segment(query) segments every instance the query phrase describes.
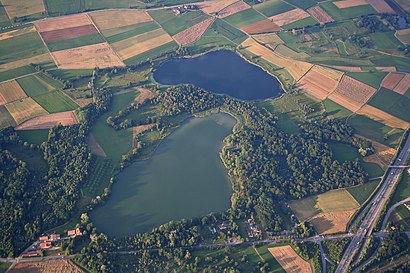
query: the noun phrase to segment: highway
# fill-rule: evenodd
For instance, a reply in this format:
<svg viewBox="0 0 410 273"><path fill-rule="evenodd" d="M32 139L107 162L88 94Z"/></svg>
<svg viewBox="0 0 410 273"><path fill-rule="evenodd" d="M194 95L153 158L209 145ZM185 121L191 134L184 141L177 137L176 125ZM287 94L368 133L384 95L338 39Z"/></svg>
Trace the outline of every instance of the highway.
<svg viewBox="0 0 410 273"><path fill-rule="evenodd" d="M338 266L335 272L338 273L342 273L347 272L352 261L352 260L359 248L360 243L366 238L371 235L375 224L387 201L393 191L398 180L399 176L403 169L394 167L388 169L385 175L385 179L378 191L372 199L370 205L368 212L364 218L357 232L353 237ZM410 137L408 137L400 153L394 162L392 166L400 166L407 161L410 153Z"/></svg>

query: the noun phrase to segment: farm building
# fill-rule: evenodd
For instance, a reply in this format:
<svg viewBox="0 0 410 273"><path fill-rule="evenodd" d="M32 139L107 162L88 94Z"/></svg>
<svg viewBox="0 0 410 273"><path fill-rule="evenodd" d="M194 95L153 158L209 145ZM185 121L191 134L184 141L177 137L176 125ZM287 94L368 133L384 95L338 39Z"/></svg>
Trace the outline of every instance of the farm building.
<svg viewBox="0 0 410 273"><path fill-rule="evenodd" d="M40 244L40 248L43 249L47 249L52 247L52 243L51 241L47 241L45 242L41 242Z"/></svg>
<svg viewBox="0 0 410 273"><path fill-rule="evenodd" d="M51 233L50 238L51 241L58 240L61 238L60 234L52 234Z"/></svg>
<svg viewBox="0 0 410 273"><path fill-rule="evenodd" d="M43 241L41 242L46 241L49 239L49 238L46 234L45 236L41 236L39 237L39 241Z"/></svg>

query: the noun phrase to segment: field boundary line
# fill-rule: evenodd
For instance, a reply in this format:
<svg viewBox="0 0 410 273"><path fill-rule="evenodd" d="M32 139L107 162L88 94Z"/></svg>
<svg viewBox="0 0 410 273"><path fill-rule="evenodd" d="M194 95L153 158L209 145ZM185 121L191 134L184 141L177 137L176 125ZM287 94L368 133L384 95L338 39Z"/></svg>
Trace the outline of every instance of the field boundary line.
<svg viewBox="0 0 410 273"><path fill-rule="evenodd" d="M4 83L6 82L15 80L29 76L34 75L41 73L40 71L35 71L37 72L34 72L20 76L10 79L3 81L0 83Z"/></svg>
<svg viewBox="0 0 410 273"><path fill-rule="evenodd" d="M40 31L38 30L36 25L34 23L33 21L33 23L37 32L39 36L46 48L54 63L57 67L59 69L58 63L57 62L50 50L43 38Z"/></svg>
<svg viewBox="0 0 410 273"><path fill-rule="evenodd" d="M105 42L115 55L124 65L125 66L126 66L122 59L118 54L117 51L112 48L110 44L105 37L101 32L100 30L92 19L92 18L93 17L89 16L89 12L87 12L85 13L87 17L93 25L97 30L100 35L104 40Z"/></svg>

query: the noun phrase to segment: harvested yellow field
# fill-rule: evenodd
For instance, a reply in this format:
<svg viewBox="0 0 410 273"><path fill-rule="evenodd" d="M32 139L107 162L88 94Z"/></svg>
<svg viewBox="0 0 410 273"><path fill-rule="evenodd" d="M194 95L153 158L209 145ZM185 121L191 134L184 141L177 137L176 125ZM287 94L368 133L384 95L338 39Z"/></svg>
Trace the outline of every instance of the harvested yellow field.
<svg viewBox="0 0 410 273"><path fill-rule="evenodd" d="M309 263L304 260L295 252L291 246L287 245L283 246L271 248L268 249L269 251L287 273L313 273L310 263Z"/></svg>
<svg viewBox="0 0 410 273"><path fill-rule="evenodd" d="M24 122L15 128L17 130L25 130L44 129L48 129L58 125L67 126L73 125L78 123L77 118L72 110L67 112L62 112L50 114L45 115L33 118Z"/></svg>
<svg viewBox="0 0 410 273"><path fill-rule="evenodd" d="M135 100L134 100L137 104L141 104L145 102L146 100L154 98L156 95L156 93L148 89L140 87L136 87L135 90L136 90L140 93L139 94Z"/></svg>
<svg viewBox="0 0 410 273"><path fill-rule="evenodd" d="M402 43L406 44L410 44L410 28L406 29L396 31L396 36Z"/></svg>
<svg viewBox="0 0 410 273"><path fill-rule="evenodd" d="M363 104L348 98L345 96L337 92L334 92L328 96L328 98L337 103L348 109L353 112L355 112L359 110L362 106Z"/></svg>
<svg viewBox="0 0 410 273"><path fill-rule="evenodd" d="M301 78L310 70L313 65L309 63L290 59L281 56L277 54L265 47L258 43L252 38L249 38L241 44L243 47L252 53L261 57L267 61L279 67L284 68L290 73L293 78L297 81Z"/></svg>
<svg viewBox="0 0 410 273"><path fill-rule="evenodd" d="M171 36L161 29L158 29L153 31L149 32L124 40L117 42L112 45L122 60L128 59L155 48L173 41Z"/></svg>
<svg viewBox="0 0 410 273"><path fill-rule="evenodd" d="M389 72L395 72L397 71L396 67L392 66L388 67L376 67L376 70L380 71Z"/></svg>
<svg viewBox="0 0 410 273"><path fill-rule="evenodd" d="M205 13L211 14L216 13L220 11L230 5L236 2L238 2L238 0L219 0L217 1L207 1L198 5Z"/></svg>
<svg viewBox="0 0 410 273"><path fill-rule="evenodd" d="M99 29L103 30L115 28L132 25L145 22L151 21L153 20L146 11L139 10L104 10L102 11L98 11L89 13L91 18Z"/></svg>
<svg viewBox="0 0 410 273"><path fill-rule="evenodd" d="M294 59L303 59L311 56L304 52L297 52L291 49L285 45L284 44L280 44L275 48L274 52L282 56L287 57Z"/></svg>
<svg viewBox="0 0 410 273"><path fill-rule="evenodd" d="M56 30L81 26L88 25L92 24L92 23L87 14L83 13L81 14L76 14L72 15L53 18L49 18L41 20L35 22L36 27L39 32L43 32Z"/></svg>
<svg viewBox="0 0 410 273"><path fill-rule="evenodd" d="M394 128L406 129L409 125L409 123L387 113L381 110L370 105L365 104L360 110L356 113L364 115L370 118L387 125Z"/></svg>
<svg viewBox="0 0 410 273"><path fill-rule="evenodd" d="M211 17L191 27L180 32L172 37L179 45L184 46L191 44L195 42L201 38L201 37L209 27L214 21L215 19Z"/></svg>
<svg viewBox="0 0 410 273"><path fill-rule="evenodd" d="M21 99L27 97L27 96L23 90L20 86L15 80L10 80L12 81L8 81L1 83L0 84L0 105L1 105Z"/></svg>
<svg viewBox="0 0 410 273"><path fill-rule="evenodd" d="M263 34L253 35L253 38L257 41L264 44L283 44L284 42L277 34L273 33L269 33L267 34Z"/></svg>
<svg viewBox="0 0 410 273"><path fill-rule="evenodd" d="M310 16L308 13L301 9L294 9L287 12L282 13L268 18L277 25L280 26L286 25L297 21L306 18Z"/></svg>
<svg viewBox="0 0 410 273"><path fill-rule="evenodd" d="M316 65L298 82L298 86L306 91L311 95L319 99L319 100L323 100L328 97L330 93L334 91L338 85L339 81L343 74L341 72L329 69Z"/></svg>
<svg viewBox="0 0 410 273"><path fill-rule="evenodd" d="M345 66L333 66L334 68L346 71L355 72L360 72L362 71L361 67L357 67Z"/></svg>
<svg viewBox="0 0 410 273"><path fill-rule="evenodd" d="M53 56L59 69L94 69L95 67L104 68L118 66L125 66L123 62L119 58L112 49L107 43L102 43L75 48L60 51L52 52L52 56Z"/></svg>
<svg viewBox="0 0 410 273"><path fill-rule="evenodd" d="M19 100L6 104L5 106L17 124L20 124L25 121L35 117L48 114L46 110L45 110L31 98L26 98Z"/></svg>
<svg viewBox="0 0 410 273"><path fill-rule="evenodd" d="M218 13L218 17L223 18L227 17L234 14L244 10L250 9L251 7L251 6L242 1L238 1L238 2L228 6L222 10Z"/></svg>
<svg viewBox="0 0 410 273"><path fill-rule="evenodd" d="M3 0L1 1L8 15L11 20L15 17L22 17L38 13L44 12L45 10L44 3L43 5L43 0Z"/></svg>
<svg viewBox="0 0 410 273"><path fill-rule="evenodd" d="M345 1L341 1L333 2L337 7L342 9L344 8L348 8L357 6L366 5L368 4L367 0L343 0Z"/></svg>
<svg viewBox="0 0 410 273"><path fill-rule="evenodd" d="M0 40L5 40L11 38L16 37L20 35L25 34L36 31L35 27L34 26L30 26L25 28L19 29L18 29L3 33L0 34Z"/></svg>
<svg viewBox="0 0 410 273"><path fill-rule="evenodd" d="M342 211L337 211L325 213L320 214L309 221L313 226L318 234L322 235L327 234L332 234L346 231L349 221L356 211L356 209L352 210Z"/></svg>
<svg viewBox="0 0 410 273"><path fill-rule="evenodd" d="M85 272L72 262L69 260L50 260L52 261L38 262L30 262L18 263L8 272L13 273L81 273Z"/></svg>
<svg viewBox="0 0 410 273"><path fill-rule="evenodd" d="M45 53L40 55L34 56L30 58L23 59L12 62L0 64L0 72L1 72L28 65L32 64L36 64L48 62L53 62L54 64L54 61L52 57L49 53Z"/></svg>

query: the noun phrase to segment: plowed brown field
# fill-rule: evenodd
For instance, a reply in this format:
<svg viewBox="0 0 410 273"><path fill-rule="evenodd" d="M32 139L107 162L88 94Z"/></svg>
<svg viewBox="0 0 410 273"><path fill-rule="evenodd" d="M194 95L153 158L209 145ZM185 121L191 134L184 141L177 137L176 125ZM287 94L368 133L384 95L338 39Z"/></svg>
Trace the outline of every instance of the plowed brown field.
<svg viewBox="0 0 410 273"><path fill-rule="evenodd" d="M67 28L59 30L55 30L43 32L41 34L42 37L45 42L57 41L67 39L83 36L93 34L99 33L97 29L91 24L87 25L80 26Z"/></svg>
<svg viewBox="0 0 410 273"><path fill-rule="evenodd" d="M268 18L270 19L270 20L279 26L281 26L289 24L308 17L310 16L308 13L301 9L294 9L287 12L282 13Z"/></svg>
<svg viewBox="0 0 410 273"><path fill-rule="evenodd" d="M68 126L73 125L78 123L78 121L75 115L72 111L68 111L70 112L63 112L45 115L33 118L21 124L14 129L19 130L23 130L44 129L48 129L60 124L64 126Z"/></svg>
<svg viewBox="0 0 410 273"><path fill-rule="evenodd" d="M369 4L379 13L395 13L393 9L383 0L368 0Z"/></svg>
<svg viewBox="0 0 410 273"><path fill-rule="evenodd" d="M242 1L240 1L228 6L222 10L218 13L218 17L223 18L227 17L234 14L248 9L252 7L251 6Z"/></svg>
<svg viewBox="0 0 410 273"><path fill-rule="evenodd" d="M381 84L381 86L389 89L398 93L402 95L404 95L406 92L410 87L410 74L389 73L383 80Z"/></svg>
<svg viewBox="0 0 410 273"><path fill-rule="evenodd" d="M189 28L184 30L173 36L173 38L179 45L184 46L195 42L201 38L201 37L213 22L215 19L211 17Z"/></svg>
<svg viewBox="0 0 410 273"><path fill-rule="evenodd" d="M247 33L252 35L253 34L266 33L279 31L282 29L281 28L270 20L268 19L266 19L261 21L242 27L241 30Z"/></svg>
<svg viewBox="0 0 410 273"><path fill-rule="evenodd" d="M89 13L90 16L96 25L100 30L103 30L115 28L132 25L150 21L154 20L149 16L149 14L144 11L140 10L104 10L102 11L97 11Z"/></svg>
<svg viewBox="0 0 410 273"><path fill-rule="evenodd" d="M324 23L333 22L334 20L328 13L319 6L314 6L316 7L309 8L308 11L315 19L321 23Z"/></svg>
<svg viewBox="0 0 410 273"><path fill-rule="evenodd" d="M66 50L51 52L54 58L59 69L94 69L95 67L104 68L118 66L125 66L124 64L118 57L107 43L100 43Z"/></svg>
<svg viewBox="0 0 410 273"><path fill-rule="evenodd" d="M347 8L352 7L364 5L368 4L369 3L365 0L343 0L345 1L341 1L333 2L334 6L335 5L339 8L344 9L342 8Z"/></svg>
<svg viewBox="0 0 410 273"><path fill-rule="evenodd" d="M20 86L15 80L10 80L12 81L8 81L1 83L0 84L0 105L24 98L27 97L27 96L23 90ZM4 99L2 101L1 97L2 98Z"/></svg>
<svg viewBox="0 0 410 273"><path fill-rule="evenodd" d="M53 18L49 18L41 20L35 22L36 27L39 32L43 32L55 30L66 29L64 28L83 26L92 24L92 23L87 15L88 14L81 13L83 14L78 14L72 15Z"/></svg>
<svg viewBox="0 0 410 273"><path fill-rule="evenodd" d="M338 80L333 74L329 73L326 74L322 72L330 69L325 70L315 65L298 83L298 87L302 88L315 97L323 101L329 94L335 90L339 82L340 78Z"/></svg>
<svg viewBox="0 0 410 273"><path fill-rule="evenodd" d="M291 246L287 245L283 246L271 248L268 249L272 255L279 263L287 273L313 273L312 269L310 264L304 260L295 252Z"/></svg>
<svg viewBox="0 0 410 273"><path fill-rule="evenodd" d="M360 104L364 104L365 103L375 94L377 90L376 89L357 80L352 78L345 75L346 76L343 76L337 88L336 87L336 92Z"/></svg>
<svg viewBox="0 0 410 273"><path fill-rule="evenodd" d="M17 263L8 273L83 273L85 272L69 260L52 260L54 261L36 262L31 262Z"/></svg>

